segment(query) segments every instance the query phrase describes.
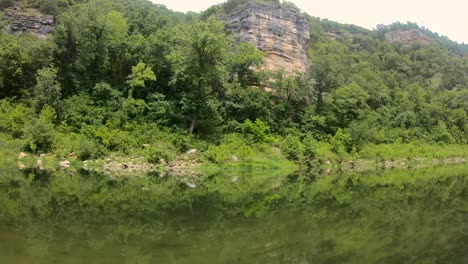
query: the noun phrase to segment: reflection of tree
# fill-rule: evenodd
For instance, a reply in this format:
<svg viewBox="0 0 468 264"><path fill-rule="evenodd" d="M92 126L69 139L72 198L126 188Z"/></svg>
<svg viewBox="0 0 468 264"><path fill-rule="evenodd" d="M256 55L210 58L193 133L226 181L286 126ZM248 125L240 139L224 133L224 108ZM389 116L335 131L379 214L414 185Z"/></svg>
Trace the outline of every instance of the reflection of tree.
<svg viewBox="0 0 468 264"><path fill-rule="evenodd" d="M414 171L393 171L320 176L316 175L271 176L267 173L258 175L233 173L200 177L195 188L188 188L174 177L156 178L152 177L112 178L93 173L70 175L67 171L49 172L42 171L6 172L0 176L0 255L14 258L8 254L22 247L26 259L42 262L50 262L58 256L70 261L95 262L104 257L115 263L133 262L144 263L202 263L250 263L254 261L261 263L329 262L372 263L384 261L407 261L401 256L413 256L419 260L436 259L442 262L465 263L467 256L459 250L465 238L460 232L465 227L467 201L464 196L467 192L466 165ZM5 228L5 223L14 223L15 228Z"/></svg>

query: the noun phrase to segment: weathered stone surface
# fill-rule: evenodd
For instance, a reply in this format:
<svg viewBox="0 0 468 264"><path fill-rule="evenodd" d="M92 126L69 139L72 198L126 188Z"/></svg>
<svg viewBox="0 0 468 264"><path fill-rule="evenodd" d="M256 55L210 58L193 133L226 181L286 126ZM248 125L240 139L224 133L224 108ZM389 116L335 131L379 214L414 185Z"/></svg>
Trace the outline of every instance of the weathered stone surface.
<svg viewBox="0 0 468 264"><path fill-rule="evenodd" d="M69 168L71 164L70 161L66 160L63 161L62 160L59 164L61 168Z"/></svg>
<svg viewBox="0 0 468 264"><path fill-rule="evenodd" d="M236 42L250 42L266 54L264 69L274 71L283 70L288 73L302 73L306 71L309 64L307 54L307 43L310 38L310 26L308 21L302 16L297 8L290 6L286 7L279 4L265 3L250 1L245 4L238 6L226 14L222 14L217 17L220 19L226 21L226 31L234 36Z"/></svg>
<svg viewBox="0 0 468 264"><path fill-rule="evenodd" d="M195 149L191 149L187 151L186 154L188 155L192 155L196 154L197 150Z"/></svg>
<svg viewBox="0 0 468 264"><path fill-rule="evenodd" d="M394 43L398 43L408 47L414 44L428 45L432 43L432 39L425 35L425 34L418 30L397 30L395 31L389 32L385 34L385 37L387 41Z"/></svg>
<svg viewBox="0 0 468 264"><path fill-rule="evenodd" d="M5 9L5 19L12 20L10 24L6 26L7 32L10 34L20 34L26 32L30 32L40 38L46 38L47 34L52 34L54 29L55 24L55 20L54 16L50 15L45 15L41 14L38 10L32 9L21 9L17 7L13 7Z"/></svg>

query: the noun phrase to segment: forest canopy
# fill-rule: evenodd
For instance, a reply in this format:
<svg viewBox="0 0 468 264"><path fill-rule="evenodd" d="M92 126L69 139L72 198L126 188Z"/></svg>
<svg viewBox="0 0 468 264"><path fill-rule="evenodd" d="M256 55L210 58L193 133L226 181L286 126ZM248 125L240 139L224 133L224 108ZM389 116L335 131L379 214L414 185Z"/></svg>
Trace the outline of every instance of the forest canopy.
<svg viewBox="0 0 468 264"><path fill-rule="evenodd" d="M40 9L43 13L56 15L55 33L43 41L29 34L9 35L6 31L7 19L0 35L0 131L25 140L29 151L78 151L83 159L101 155L109 151L131 152L155 141L169 144L155 150L163 156L183 151L194 144L206 149L208 145L219 145L229 134L239 134L248 145L257 142L280 145L293 160L314 152L318 142L325 142L334 152L358 152L368 145L421 142L431 144L468 144L468 70L467 45L460 45L412 23L381 26L373 31L305 15L311 25L308 53L311 65L307 73L296 75L261 70L265 54L249 43L237 43L225 33L223 21L217 20L215 14L229 10L247 1L232 0L201 13L179 13L145 0L28 0L20 1L0 0L0 10L14 5ZM408 28L419 30L434 40L430 45L403 46L386 41L384 35L392 30ZM329 37L332 30L336 37Z"/></svg>

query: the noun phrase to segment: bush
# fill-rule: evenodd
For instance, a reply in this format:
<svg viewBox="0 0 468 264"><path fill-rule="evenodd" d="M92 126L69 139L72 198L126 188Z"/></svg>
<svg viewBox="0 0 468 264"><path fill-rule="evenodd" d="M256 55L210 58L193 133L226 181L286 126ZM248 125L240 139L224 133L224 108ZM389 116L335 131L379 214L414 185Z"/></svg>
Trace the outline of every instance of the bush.
<svg viewBox="0 0 468 264"><path fill-rule="evenodd" d="M34 152L47 152L52 150L53 144L55 137L56 132L54 126L53 122L56 118L55 112L50 106L46 105L42 110L38 118L33 119L24 129L24 135L26 139L27 145L24 149Z"/></svg>
<svg viewBox="0 0 468 264"><path fill-rule="evenodd" d="M164 160L167 162L172 160L175 156L175 152L171 147L163 145L158 145L160 146L150 146L146 147L146 158L148 162L153 163L159 163L160 160Z"/></svg>
<svg viewBox="0 0 468 264"><path fill-rule="evenodd" d="M281 144L281 148L283 152L289 160L296 161L298 161L303 158L303 155L304 149L299 137L297 136L292 135L288 135L282 140Z"/></svg>
<svg viewBox="0 0 468 264"><path fill-rule="evenodd" d="M115 151L117 150L122 152L127 153L135 147L136 147L135 139L131 136L129 132L123 131L119 129L112 129L112 124L108 123L104 126L100 126L94 133L95 138L99 140L107 149Z"/></svg>
<svg viewBox="0 0 468 264"><path fill-rule="evenodd" d="M302 142L303 148L303 153L305 158L309 160L310 160L314 159L317 155L318 142L316 141L312 135L308 134L304 137L304 138Z"/></svg>
<svg viewBox="0 0 468 264"><path fill-rule="evenodd" d="M44 1L40 8L41 12L42 12L49 15L57 15L58 11L58 1L56 0L44 0Z"/></svg>
<svg viewBox="0 0 468 264"><path fill-rule="evenodd" d="M18 138L22 136L25 125L29 122L31 117L31 113L30 109L21 104L12 105L9 100L3 99L5 100L0 100L0 131L11 132L13 137Z"/></svg>
<svg viewBox="0 0 468 264"><path fill-rule="evenodd" d="M102 157L105 155L105 151L104 147L95 141L83 135L80 135L77 141L76 145L75 150L77 157L81 160L93 159L97 159Z"/></svg>
<svg viewBox="0 0 468 264"><path fill-rule="evenodd" d="M250 146L248 146L246 140L239 134L228 134L223 137L222 143L219 145L210 145L204 153L205 157L212 162L220 164L226 163L234 161L232 156L236 156L241 162L247 162L251 161L253 152L254 152Z"/></svg>
<svg viewBox="0 0 468 264"><path fill-rule="evenodd" d="M243 133L245 134L252 135L254 141L260 143L265 142L269 143L273 143L277 140L270 134L270 129L264 122L257 118L254 124L251 120L247 119L246 119L243 126Z"/></svg>
<svg viewBox="0 0 468 264"><path fill-rule="evenodd" d="M343 132L341 128L340 128L330 140L331 148L335 153L340 154L345 154L345 153L350 151L352 146L351 145L352 140L351 136L347 133Z"/></svg>

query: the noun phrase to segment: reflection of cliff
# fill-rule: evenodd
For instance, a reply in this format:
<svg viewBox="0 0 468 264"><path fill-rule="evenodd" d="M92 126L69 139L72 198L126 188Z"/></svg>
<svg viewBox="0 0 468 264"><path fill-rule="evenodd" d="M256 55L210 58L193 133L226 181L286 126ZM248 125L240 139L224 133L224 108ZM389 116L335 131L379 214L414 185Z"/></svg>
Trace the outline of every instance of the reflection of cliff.
<svg viewBox="0 0 468 264"><path fill-rule="evenodd" d="M54 16L50 15L44 15L35 9L21 9L16 7L12 7L5 10L5 19L12 21L7 27L7 32L10 34L20 34L24 32L30 32L40 38L45 38L49 34L53 32L55 21Z"/></svg>
<svg viewBox="0 0 468 264"><path fill-rule="evenodd" d="M385 37L389 42L402 44L404 46L410 46L414 44L429 45L432 41L430 38L423 33L417 30L398 30L390 32L389 32L385 34Z"/></svg>
<svg viewBox="0 0 468 264"><path fill-rule="evenodd" d="M229 12L219 17L227 22L226 27L227 32L233 34L237 42L250 42L266 54L265 63L265 69L274 71L281 70L291 73L296 72L301 73L306 71L308 66L307 49L306 45L309 39L310 29L308 21L300 15L299 10L294 7L287 7L276 4L254 1L250 1L245 4L239 6L233 9Z"/></svg>

